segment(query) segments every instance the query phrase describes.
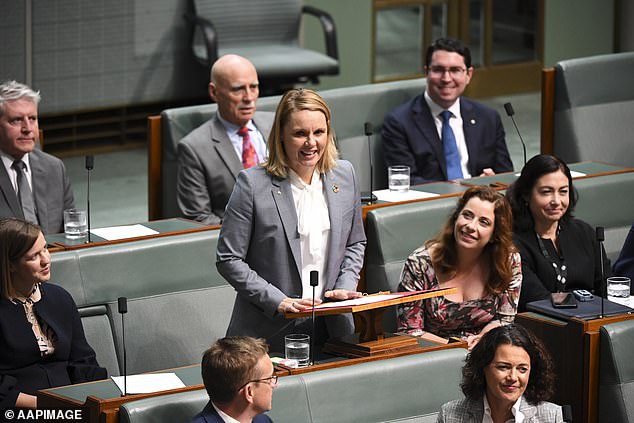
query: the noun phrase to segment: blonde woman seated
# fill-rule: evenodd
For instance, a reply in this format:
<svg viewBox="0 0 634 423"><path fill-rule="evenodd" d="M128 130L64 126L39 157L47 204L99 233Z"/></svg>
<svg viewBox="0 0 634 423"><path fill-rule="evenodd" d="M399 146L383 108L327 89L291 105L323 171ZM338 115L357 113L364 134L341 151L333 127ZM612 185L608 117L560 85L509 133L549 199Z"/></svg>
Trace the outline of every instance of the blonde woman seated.
<svg viewBox="0 0 634 423"><path fill-rule="evenodd" d="M513 322L517 309L522 279L520 256L512 242L512 216L509 204L502 195L487 187L473 187L465 192L439 235L426 242L424 246L414 251L406 261L398 291L413 291L455 287L459 291L449 295L403 304L398 308L398 331L421 337L427 332L446 338L458 337L467 341L469 349L473 348L484 334L492 328Z"/></svg>

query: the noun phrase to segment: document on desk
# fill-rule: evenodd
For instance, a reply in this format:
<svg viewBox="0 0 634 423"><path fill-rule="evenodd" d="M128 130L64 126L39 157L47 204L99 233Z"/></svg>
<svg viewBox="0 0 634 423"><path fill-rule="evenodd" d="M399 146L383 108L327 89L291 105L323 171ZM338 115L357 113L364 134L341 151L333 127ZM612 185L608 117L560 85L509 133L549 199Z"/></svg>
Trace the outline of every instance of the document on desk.
<svg viewBox="0 0 634 423"><path fill-rule="evenodd" d="M586 174L578 171L571 170L570 172L572 178L576 178L584 176L586 176ZM517 173L514 175L519 177L521 174L522 173Z"/></svg>
<svg viewBox="0 0 634 423"><path fill-rule="evenodd" d="M428 198L438 196L439 194L421 191L414 190L402 191L391 191L388 189L383 190L377 190L372 193L377 197L378 201L393 202L407 201Z"/></svg>
<svg viewBox="0 0 634 423"><path fill-rule="evenodd" d="M175 373L154 373L150 374L131 375L127 376L126 389L126 394L140 394L157 392L187 387L186 386ZM112 376L111 378L123 394L124 391L124 376Z"/></svg>
<svg viewBox="0 0 634 423"><path fill-rule="evenodd" d="M139 224L134 225L116 226L94 229L90 232L104 239L109 241L130 238L153 235L158 234L159 232Z"/></svg>

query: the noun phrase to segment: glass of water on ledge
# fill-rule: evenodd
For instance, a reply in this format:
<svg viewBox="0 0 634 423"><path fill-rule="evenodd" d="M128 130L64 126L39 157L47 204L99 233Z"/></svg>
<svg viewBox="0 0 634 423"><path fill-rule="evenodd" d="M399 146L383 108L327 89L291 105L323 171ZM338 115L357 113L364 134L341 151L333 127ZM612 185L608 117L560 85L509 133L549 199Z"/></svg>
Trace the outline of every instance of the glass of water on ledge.
<svg viewBox="0 0 634 423"><path fill-rule="evenodd" d="M306 367L309 365L310 357L310 336L305 334L291 334L285 336L285 359L296 360L298 367Z"/></svg>
<svg viewBox="0 0 634 423"><path fill-rule="evenodd" d="M388 167L388 185L390 191L403 192L407 192L410 187L410 170L409 166L398 165Z"/></svg>
<svg viewBox="0 0 634 423"><path fill-rule="evenodd" d="M629 306L630 294L630 285L631 283L630 278L626 277L614 276L616 277L609 277L607 280L607 288L608 300L624 305Z"/></svg>

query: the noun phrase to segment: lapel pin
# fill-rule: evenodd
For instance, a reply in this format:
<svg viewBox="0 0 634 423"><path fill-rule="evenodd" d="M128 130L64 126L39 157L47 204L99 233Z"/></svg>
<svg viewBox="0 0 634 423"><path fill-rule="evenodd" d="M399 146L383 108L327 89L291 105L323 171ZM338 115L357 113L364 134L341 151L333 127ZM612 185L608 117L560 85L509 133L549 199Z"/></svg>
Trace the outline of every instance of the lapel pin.
<svg viewBox="0 0 634 423"><path fill-rule="evenodd" d="M476 122L475 119L471 119L470 122L472 125L475 125Z"/></svg>
<svg viewBox="0 0 634 423"><path fill-rule="evenodd" d="M332 190L334 193L338 193L339 191L339 186L335 184L332 186Z"/></svg>
<svg viewBox="0 0 634 423"><path fill-rule="evenodd" d="M281 195L281 191L279 190L277 190L277 194L280 195Z"/></svg>

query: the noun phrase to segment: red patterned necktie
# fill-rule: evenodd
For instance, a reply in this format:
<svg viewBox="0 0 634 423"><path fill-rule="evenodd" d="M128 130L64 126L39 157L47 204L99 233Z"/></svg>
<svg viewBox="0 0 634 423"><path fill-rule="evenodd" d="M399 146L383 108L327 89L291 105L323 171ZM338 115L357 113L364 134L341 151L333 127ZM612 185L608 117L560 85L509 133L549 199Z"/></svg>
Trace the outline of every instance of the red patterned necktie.
<svg viewBox="0 0 634 423"><path fill-rule="evenodd" d="M246 169L258 165L258 158L257 153L250 139L249 130L245 125L239 129L238 134L243 138L242 161L243 167Z"/></svg>

